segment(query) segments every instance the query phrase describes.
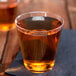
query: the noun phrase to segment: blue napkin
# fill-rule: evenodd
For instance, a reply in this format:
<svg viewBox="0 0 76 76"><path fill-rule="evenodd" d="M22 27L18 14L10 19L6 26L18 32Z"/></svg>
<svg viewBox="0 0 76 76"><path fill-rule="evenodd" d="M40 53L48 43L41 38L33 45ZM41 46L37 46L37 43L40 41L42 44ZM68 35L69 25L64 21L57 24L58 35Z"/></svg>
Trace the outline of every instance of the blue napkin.
<svg viewBox="0 0 76 76"><path fill-rule="evenodd" d="M51 70L43 74L34 74L29 71L25 68L24 68L23 64L22 55L20 51L19 53L14 61L6 71L7 73L12 74L18 76L76 76L76 31L74 30L63 30L61 36L59 45L57 54L56 58L56 62L54 67L53 70Z"/></svg>

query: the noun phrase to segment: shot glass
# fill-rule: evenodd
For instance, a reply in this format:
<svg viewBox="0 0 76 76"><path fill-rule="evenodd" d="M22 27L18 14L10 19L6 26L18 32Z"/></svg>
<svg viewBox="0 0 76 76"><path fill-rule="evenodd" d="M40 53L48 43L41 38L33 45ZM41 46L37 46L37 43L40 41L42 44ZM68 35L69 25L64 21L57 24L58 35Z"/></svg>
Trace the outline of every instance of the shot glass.
<svg viewBox="0 0 76 76"><path fill-rule="evenodd" d="M17 29L19 41L21 49L22 54L23 56L24 66L29 70L34 73L42 73L46 72L50 70L52 70L52 67L53 69L55 63L55 59L57 51L59 41L61 32L63 25L63 19L59 16L55 14L49 12L43 11L32 11L34 12L30 12L19 15L16 19L15 22Z"/></svg>

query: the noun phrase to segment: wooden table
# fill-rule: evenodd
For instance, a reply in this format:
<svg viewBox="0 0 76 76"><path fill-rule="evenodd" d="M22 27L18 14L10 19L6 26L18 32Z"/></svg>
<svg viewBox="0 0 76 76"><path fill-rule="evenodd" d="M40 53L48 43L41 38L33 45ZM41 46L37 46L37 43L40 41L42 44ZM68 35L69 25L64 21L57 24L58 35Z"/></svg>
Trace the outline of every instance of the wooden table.
<svg viewBox="0 0 76 76"><path fill-rule="evenodd" d="M65 21L64 26L64 28L67 29L76 29L76 0L21 0L18 6L18 12L17 10L18 14L18 15L22 13L28 12L31 11L46 11L53 12L58 14L64 18L64 23ZM0 55L2 51L10 52L10 55L7 56L8 60L10 60L11 56L11 51L13 53L17 53L19 51L19 47L16 31L16 29L13 30L5 32L0 31ZM3 59L6 60L6 59L7 58ZM6 54L5 57L7 54L6 52Z"/></svg>

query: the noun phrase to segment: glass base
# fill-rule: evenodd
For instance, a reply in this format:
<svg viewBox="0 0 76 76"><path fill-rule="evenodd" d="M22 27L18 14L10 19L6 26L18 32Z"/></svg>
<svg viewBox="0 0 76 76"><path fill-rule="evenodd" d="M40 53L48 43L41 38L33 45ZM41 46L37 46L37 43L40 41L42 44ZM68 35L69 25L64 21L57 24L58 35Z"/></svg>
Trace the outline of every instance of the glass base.
<svg viewBox="0 0 76 76"><path fill-rule="evenodd" d="M16 28L15 24L14 23L12 24L0 24L0 31L8 31L13 29Z"/></svg>
<svg viewBox="0 0 76 76"><path fill-rule="evenodd" d="M40 63L37 62L35 63L24 61L24 66L33 73L42 73L46 72L50 70L52 70L52 69L54 66L55 60L53 61L46 63L48 62L43 63L45 62L38 62Z"/></svg>

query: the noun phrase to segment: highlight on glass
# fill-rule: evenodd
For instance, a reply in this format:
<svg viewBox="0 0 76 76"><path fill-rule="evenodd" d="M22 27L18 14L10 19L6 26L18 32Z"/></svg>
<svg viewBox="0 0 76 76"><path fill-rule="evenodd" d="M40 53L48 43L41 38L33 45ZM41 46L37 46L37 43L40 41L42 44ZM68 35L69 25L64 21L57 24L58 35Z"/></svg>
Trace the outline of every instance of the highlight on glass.
<svg viewBox="0 0 76 76"><path fill-rule="evenodd" d="M55 62L55 58L57 51L59 41L61 32L63 25L63 19L59 16L55 14L49 12L41 11L32 11L34 12L30 12L19 15L16 19L15 22L17 28L18 36L20 44L21 50L23 56L24 66L29 70L34 73L43 73L48 71L53 69L52 68L54 67Z"/></svg>

